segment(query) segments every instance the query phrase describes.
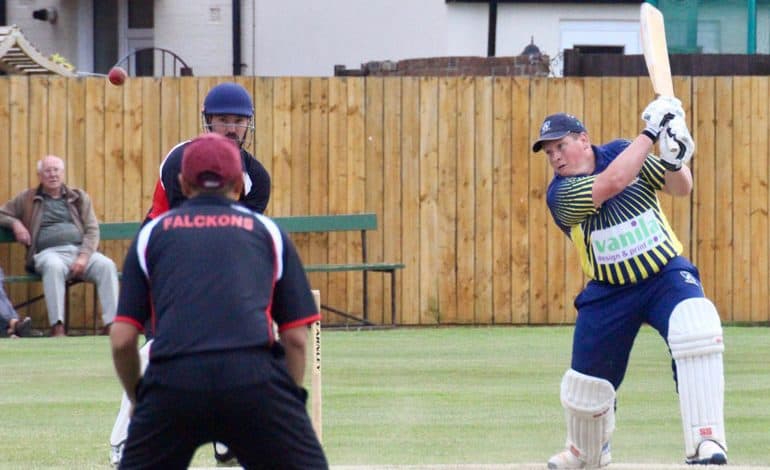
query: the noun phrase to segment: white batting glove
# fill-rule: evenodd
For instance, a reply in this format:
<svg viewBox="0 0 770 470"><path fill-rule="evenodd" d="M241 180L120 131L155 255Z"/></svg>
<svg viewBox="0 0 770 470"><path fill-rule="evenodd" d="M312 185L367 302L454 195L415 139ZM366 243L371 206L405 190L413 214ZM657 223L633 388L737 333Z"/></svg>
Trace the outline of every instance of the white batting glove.
<svg viewBox="0 0 770 470"><path fill-rule="evenodd" d="M646 125L642 133L650 137L653 142L656 142L662 130L673 117L677 116L684 120L685 114L680 100L674 97L668 96L660 96L648 104L641 116Z"/></svg>
<svg viewBox="0 0 770 470"><path fill-rule="evenodd" d="M677 171L681 169L683 165L690 161L694 153L695 149L694 141L683 119L678 117L674 117L663 130L660 135L659 145L661 162L668 171Z"/></svg>

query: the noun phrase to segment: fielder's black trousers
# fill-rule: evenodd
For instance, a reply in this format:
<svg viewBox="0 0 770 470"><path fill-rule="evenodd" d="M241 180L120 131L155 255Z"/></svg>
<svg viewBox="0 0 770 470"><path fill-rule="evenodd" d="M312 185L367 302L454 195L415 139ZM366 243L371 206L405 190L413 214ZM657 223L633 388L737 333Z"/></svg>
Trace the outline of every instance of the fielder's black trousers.
<svg viewBox="0 0 770 470"><path fill-rule="evenodd" d="M120 469L187 469L198 447L214 441L226 444L245 469L298 470L328 469L326 458L313 429L305 407L306 393L293 382L286 369L284 359L267 354L267 366L259 368L267 373L264 382L225 390L191 391L153 383L144 383L139 387L137 404L132 417Z"/></svg>

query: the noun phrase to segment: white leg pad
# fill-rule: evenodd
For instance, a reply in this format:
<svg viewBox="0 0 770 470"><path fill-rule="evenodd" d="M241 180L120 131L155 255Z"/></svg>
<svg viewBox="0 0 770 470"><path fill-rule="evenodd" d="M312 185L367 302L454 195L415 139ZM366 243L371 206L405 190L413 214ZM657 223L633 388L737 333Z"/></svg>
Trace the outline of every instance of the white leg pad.
<svg viewBox="0 0 770 470"><path fill-rule="evenodd" d="M613 386L609 381L580 373L570 368L565 374L561 383L561 402L565 410L567 425L567 447L570 452L584 462L587 467L599 467L602 448L610 439L615 427L614 407L616 394Z"/></svg>
<svg viewBox="0 0 770 470"><path fill-rule="evenodd" d="M121 401L121 406L111 433L110 442L111 446L118 446L126 440L127 436L127 432L130 422L131 406L127 396L124 391ZM152 339L143 345L139 350L141 374L143 374L147 367L149 362L149 357Z"/></svg>
<svg viewBox="0 0 770 470"><path fill-rule="evenodd" d="M669 320L668 343L676 366L680 407L684 431L685 449L687 457L696 456L699 444L705 440L714 440L726 450L723 410L724 396L723 357L724 346L720 319L716 309L712 302L705 298L691 298L681 302L675 307Z"/></svg>

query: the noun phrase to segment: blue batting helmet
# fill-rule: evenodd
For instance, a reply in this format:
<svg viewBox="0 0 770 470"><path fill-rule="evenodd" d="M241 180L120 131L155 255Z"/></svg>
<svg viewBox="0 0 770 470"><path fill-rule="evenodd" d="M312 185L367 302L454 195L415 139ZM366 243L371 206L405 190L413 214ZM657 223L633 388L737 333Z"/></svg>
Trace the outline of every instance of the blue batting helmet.
<svg viewBox="0 0 770 470"><path fill-rule="evenodd" d="M202 112L203 115L236 115L249 117L253 117L253 106L251 98L249 94L244 87L236 83L227 82L217 85L211 89L204 100Z"/></svg>

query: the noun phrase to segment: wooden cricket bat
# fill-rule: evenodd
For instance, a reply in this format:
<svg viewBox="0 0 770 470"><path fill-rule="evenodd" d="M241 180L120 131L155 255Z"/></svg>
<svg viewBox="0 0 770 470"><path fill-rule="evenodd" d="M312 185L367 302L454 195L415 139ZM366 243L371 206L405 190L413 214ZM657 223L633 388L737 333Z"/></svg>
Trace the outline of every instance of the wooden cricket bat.
<svg viewBox="0 0 770 470"><path fill-rule="evenodd" d="M642 3L640 10L641 42L644 57L655 94L661 96L674 96L671 72L666 40L663 14L656 8L648 3Z"/></svg>
<svg viewBox="0 0 770 470"><path fill-rule="evenodd" d="M665 32L664 18L660 10L648 3L642 3L640 7L640 26L641 42L643 53L653 89L657 96L668 96L675 97L674 92ZM679 146L671 140L663 138L659 144L668 146L668 150L675 153L679 151Z"/></svg>

